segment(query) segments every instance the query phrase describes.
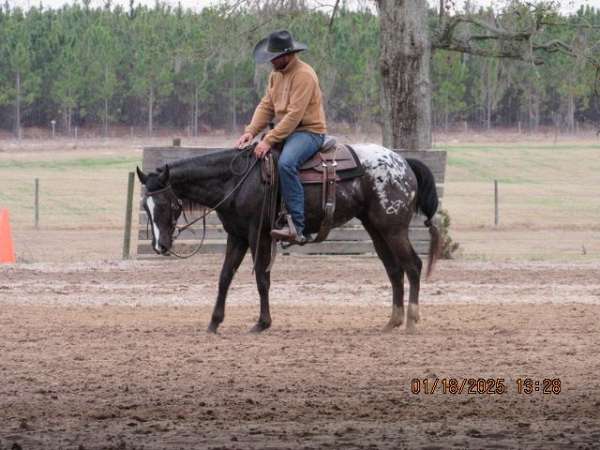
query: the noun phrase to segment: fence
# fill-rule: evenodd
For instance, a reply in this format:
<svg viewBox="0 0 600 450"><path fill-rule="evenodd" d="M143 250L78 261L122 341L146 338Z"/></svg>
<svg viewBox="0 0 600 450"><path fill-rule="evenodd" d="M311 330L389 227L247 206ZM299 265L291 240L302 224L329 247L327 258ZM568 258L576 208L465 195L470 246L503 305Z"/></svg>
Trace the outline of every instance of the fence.
<svg viewBox="0 0 600 450"><path fill-rule="evenodd" d="M17 175L3 175L0 180L0 207L9 208L11 225L18 261L23 262L46 261L80 261L98 259L115 259L122 257L123 235L128 183L126 170L98 176L91 175L81 175L70 172L62 176L55 171L51 173L35 170L16 170Z"/></svg>
<svg viewBox="0 0 600 450"><path fill-rule="evenodd" d="M332 230L326 241L317 245L293 246L285 251L290 253L313 254L356 254L373 253L374 249L368 235L358 220L354 219L342 227ZM162 165L182 158L186 158L221 150L220 148L149 147L144 149L143 158L143 171L151 171ZM430 167L438 184L438 193L442 198L447 155L445 151L421 151L415 152L398 150L403 157L419 159ZM200 252L207 253L224 252L226 243L226 234L217 217L213 213L207 220L207 230L205 243ZM417 252L421 254L426 254L429 246L429 232L423 225L424 217L416 216L413 220L409 232L410 238ZM140 207L138 238L138 255L150 255L154 253L151 247L151 233L147 225L147 217L144 211ZM195 247L202 235L200 224L181 234L177 242L178 250L185 253Z"/></svg>

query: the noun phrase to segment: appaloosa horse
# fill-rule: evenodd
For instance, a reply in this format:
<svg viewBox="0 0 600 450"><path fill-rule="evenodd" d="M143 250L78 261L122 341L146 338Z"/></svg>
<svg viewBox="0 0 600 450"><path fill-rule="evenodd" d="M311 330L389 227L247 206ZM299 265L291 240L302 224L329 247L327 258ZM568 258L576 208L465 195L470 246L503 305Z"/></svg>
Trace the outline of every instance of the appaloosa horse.
<svg viewBox="0 0 600 450"><path fill-rule="evenodd" d="M218 293L208 330L214 333L223 321L227 292L234 275L249 247L255 260L255 274L260 300L260 316L252 331L259 332L271 326L269 304L271 241L269 226L261 227L262 203L266 187L261 178L260 168L250 148L245 150L231 149L177 161L146 174L137 168L138 177L145 188L143 204L148 216L152 232L152 247L158 254L168 254L173 244L173 235L177 227L177 220L185 204L194 204L209 207L217 205L216 212L227 234L226 254L219 280ZM359 218L372 240L376 251L383 263L391 283L393 303L391 316L384 330L390 330L401 325L404 319L404 273L408 277L410 288L407 316L407 327L412 330L419 319L418 303L422 263L409 241L409 225L416 210L428 217L424 224L429 228L431 238L427 275L438 256L440 240L438 230L431 221L438 207L438 198L434 178L427 166L416 160L406 159L394 152L375 144L359 144L353 146L365 173L360 177L338 182L333 227L337 227L354 218ZM318 232L323 215L321 185L305 185L306 233Z"/></svg>

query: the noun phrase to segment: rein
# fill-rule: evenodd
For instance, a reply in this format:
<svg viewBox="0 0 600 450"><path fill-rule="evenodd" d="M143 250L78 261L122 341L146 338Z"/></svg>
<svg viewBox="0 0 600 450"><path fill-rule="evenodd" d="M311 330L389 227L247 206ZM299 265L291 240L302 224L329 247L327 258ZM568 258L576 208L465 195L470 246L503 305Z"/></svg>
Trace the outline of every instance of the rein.
<svg viewBox="0 0 600 450"><path fill-rule="evenodd" d="M259 160L256 157L252 162L248 162L244 171L237 173L233 168L233 164L241 154L253 151L255 145L251 145L241 150L234 157L230 163L229 167L232 173L237 176L242 175L240 181L215 205L209 208L199 217L183 226L179 227L175 224L175 232L172 240L176 240L181 233L202 219L203 225L203 231L201 240L197 247L191 253L183 255L177 253L172 250L168 250L167 253L181 259L186 259L191 257L198 253L202 247L206 236L206 217L213 212L234 194L242 185L248 177ZM149 198L160 193L167 192L175 199L180 207L184 204L173 191L171 184L169 184L162 189L144 194ZM187 221L184 210L184 218Z"/></svg>

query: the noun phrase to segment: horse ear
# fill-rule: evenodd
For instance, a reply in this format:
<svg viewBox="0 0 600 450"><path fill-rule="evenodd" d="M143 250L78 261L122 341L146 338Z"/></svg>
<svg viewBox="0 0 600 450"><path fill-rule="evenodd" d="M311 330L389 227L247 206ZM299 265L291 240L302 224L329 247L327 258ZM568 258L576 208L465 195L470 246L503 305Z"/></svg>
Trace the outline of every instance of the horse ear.
<svg viewBox="0 0 600 450"><path fill-rule="evenodd" d="M136 171L139 179L142 184L145 185L148 177L137 165L136 167Z"/></svg>
<svg viewBox="0 0 600 450"><path fill-rule="evenodd" d="M169 172L169 166L167 165L165 165L163 170L161 171L160 172L159 178L159 182L164 185L167 185L169 180L170 173Z"/></svg>

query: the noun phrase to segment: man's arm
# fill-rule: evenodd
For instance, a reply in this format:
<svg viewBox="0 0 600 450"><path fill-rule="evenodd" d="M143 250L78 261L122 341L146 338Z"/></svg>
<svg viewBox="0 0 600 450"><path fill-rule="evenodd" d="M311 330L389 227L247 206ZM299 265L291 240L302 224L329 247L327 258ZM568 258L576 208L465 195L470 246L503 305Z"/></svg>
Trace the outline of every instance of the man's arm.
<svg viewBox="0 0 600 450"><path fill-rule="evenodd" d="M300 73L295 76L287 113L277 125L274 129L267 133L264 140L270 145L281 142L291 134L297 128L305 114L308 104L313 96L314 90L318 87L315 79L309 73Z"/></svg>
<svg viewBox="0 0 600 450"><path fill-rule="evenodd" d="M251 133L254 137L263 129L267 126L274 116L274 106L270 95L271 77L270 75L266 92L259 104L256 108L250 124L246 127L245 131Z"/></svg>

